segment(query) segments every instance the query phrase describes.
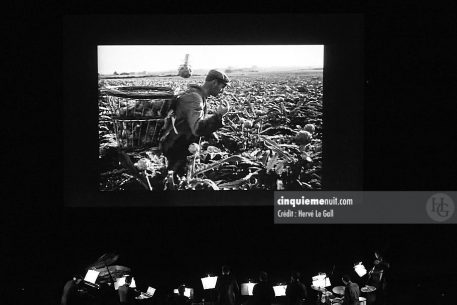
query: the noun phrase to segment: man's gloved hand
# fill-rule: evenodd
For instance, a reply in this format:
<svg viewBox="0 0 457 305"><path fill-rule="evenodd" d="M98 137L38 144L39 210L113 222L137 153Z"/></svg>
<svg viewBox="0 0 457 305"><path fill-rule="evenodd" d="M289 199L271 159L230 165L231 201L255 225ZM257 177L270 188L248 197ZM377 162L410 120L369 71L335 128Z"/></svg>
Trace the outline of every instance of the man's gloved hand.
<svg viewBox="0 0 457 305"><path fill-rule="evenodd" d="M228 113L230 106L229 102L225 100L223 100L221 105L218 106L216 110L216 113L221 114L219 115L223 116L227 113Z"/></svg>

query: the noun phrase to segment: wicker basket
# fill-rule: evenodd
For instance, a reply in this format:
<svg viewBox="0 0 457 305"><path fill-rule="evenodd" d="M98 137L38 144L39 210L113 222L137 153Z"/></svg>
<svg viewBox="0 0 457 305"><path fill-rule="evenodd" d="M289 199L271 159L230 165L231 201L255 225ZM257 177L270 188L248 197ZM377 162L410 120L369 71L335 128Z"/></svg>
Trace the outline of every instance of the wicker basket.
<svg viewBox="0 0 457 305"><path fill-rule="evenodd" d="M119 147L126 151L130 151L139 150L147 148L158 148L162 129L165 119L175 95L173 89L168 87L134 86L127 87L123 86L111 87L101 89L101 93L106 99L109 109L108 114L113 121L116 137Z"/></svg>

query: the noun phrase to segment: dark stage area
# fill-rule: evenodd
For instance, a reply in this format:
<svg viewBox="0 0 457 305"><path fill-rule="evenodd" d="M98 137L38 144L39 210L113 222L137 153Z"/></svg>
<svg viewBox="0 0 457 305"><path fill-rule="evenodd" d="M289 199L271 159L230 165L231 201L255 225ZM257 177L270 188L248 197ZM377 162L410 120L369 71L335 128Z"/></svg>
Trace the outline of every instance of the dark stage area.
<svg viewBox="0 0 457 305"><path fill-rule="evenodd" d="M11 17L6 18L7 28L5 64L6 85L5 114L12 121L4 126L4 195L1 214L5 229L1 235L3 285L0 294L1 305L59 304L64 284L78 274L84 277L85 268L106 252L119 253L117 264L130 267L139 290L144 291L150 286L158 290L151 301L156 305L165 305L166 296L181 283L195 289L195 303L212 297L203 291L200 279L208 273L219 274L222 264L229 264L239 283L257 279L260 270L268 272L272 283L288 282L291 270L299 270L310 294L309 301L315 304L316 291L310 289L311 277L321 271L330 275L331 287L342 285L341 274L348 273L362 287L365 283L351 267L361 260L369 271L373 264L375 248L381 249L391 266L388 272L388 304L455 304L457 281L456 248L456 226L448 224L402 225L275 225L268 194L246 196L242 192L225 202L249 203L251 198L263 206L249 206L125 208L70 208L64 189L70 189L83 204L98 202L95 171L88 161L97 159L96 123L86 118L96 117L96 103L84 106L98 92L87 89L82 82L96 83L96 57L85 56L73 63L76 68L71 74L84 81L67 82L64 77L64 16L100 14L170 14L167 20L175 31L160 32L156 27L148 38L163 37L171 41L185 42L186 32L188 43L198 32L201 41L206 41L206 32L213 42L230 41L231 36L220 30L225 28L251 42L256 36L259 42L291 39L300 41L302 31L321 32L320 26L298 27L287 33L290 23L288 14L363 14L363 26L348 37L363 42L363 49L351 54L363 63L364 77L356 80L363 91L363 109L351 112L346 103L354 103L352 87L344 87L340 79L334 79L339 86L335 93L337 123L329 134L337 140L328 143L335 147L334 173L329 165L323 170L340 177L334 180L335 189L345 189L344 184L356 179L362 190L397 191L433 190L446 192L457 189L455 150L452 145L456 140L455 115L455 30L456 26L455 3L412 6L393 2L330 5L288 6L281 2L272 7L257 4L250 12L245 3L212 3L203 9L194 3L161 10L147 1L142 7L133 3L71 2L64 5L51 2L34 2L31 7L18 1ZM245 13L286 14L272 20L273 32L253 18L243 22L234 15L232 24L221 18L219 22L210 24L202 18L198 30L179 20L180 13ZM99 28L81 27L81 40L108 31L116 39L119 34L105 25ZM125 198L114 193L103 205L119 202L136 203L135 195L124 193ZM76 99L72 104L64 104L64 86L89 98ZM330 37L347 42L339 33L345 28L327 23ZM137 43L139 33L128 23L123 32L132 35L126 42ZM346 157L355 148L364 152L354 163ZM67 136L68 119L72 119L78 137ZM68 183L65 179L73 170L83 173ZM350 122L363 128L363 136L347 126ZM172 204L174 199L166 193L156 197ZM200 193L189 201L198 197L204 204L214 202ZM63 151L64 142L70 146L69 154ZM71 106L71 110L62 115L64 106ZM277 298L276 303L284 303L285 299ZM347 63L349 58L338 53Z"/></svg>
<svg viewBox="0 0 457 305"><path fill-rule="evenodd" d="M211 301L211 295L204 291L200 279L208 274L220 275L220 269L223 264L229 264L239 283L257 279L261 270L268 272L272 283L288 283L291 270L299 270L313 302L318 293L310 288L311 277L321 272L327 273L330 277L332 287L342 285L341 276L347 272L362 287L365 283L365 278L359 278L352 268L355 263L362 262L368 270L373 266L375 248L384 251L386 260L391 264L388 276L389 300L394 304L406 303L419 304L425 300L447 304L443 301L452 299L453 288L457 283L457 270L454 253L457 241L449 232L449 226L417 225L274 225L272 208L228 208L212 208L100 209L64 209L62 220L64 225L58 235L58 246L48 245L45 239L36 248L50 247L48 252L37 253L18 266L22 274L32 271L31 276L37 279L22 277L12 278L16 300L24 305L32 298L46 299L54 294L57 303L66 281L78 274L84 276L86 267L107 251L120 254L116 264L131 267L138 290L145 292L149 286L157 289L153 301L162 304L169 293L181 283L194 289L194 302L200 302L203 297ZM47 282L39 281L37 268L43 273L50 273ZM33 246L24 246L24 251L35 252ZM285 300L280 297L276 301L282 304Z"/></svg>

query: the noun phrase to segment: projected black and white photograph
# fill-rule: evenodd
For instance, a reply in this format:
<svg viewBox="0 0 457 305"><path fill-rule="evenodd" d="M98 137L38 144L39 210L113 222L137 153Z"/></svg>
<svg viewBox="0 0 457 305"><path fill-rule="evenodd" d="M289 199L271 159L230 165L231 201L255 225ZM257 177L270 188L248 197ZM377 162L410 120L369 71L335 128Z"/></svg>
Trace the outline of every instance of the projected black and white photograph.
<svg viewBox="0 0 457 305"><path fill-rule="evenodd" d="M97 51L98 58L99 162L99 191L112 191L215 190L322 190L321 170L325 163L322 158L324 45L99 45Z"/></svg>

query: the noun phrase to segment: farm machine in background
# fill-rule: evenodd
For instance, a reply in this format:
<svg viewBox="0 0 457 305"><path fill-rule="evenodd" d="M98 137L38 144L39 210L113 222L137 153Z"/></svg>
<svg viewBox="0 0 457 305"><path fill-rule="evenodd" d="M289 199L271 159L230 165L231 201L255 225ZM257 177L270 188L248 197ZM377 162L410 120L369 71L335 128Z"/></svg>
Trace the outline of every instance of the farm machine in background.
<svg viewBox="0 0 457 305"><path fill-rule="evenodd" d="M178 76L180 76L183 78L188 78L192 75L192 71L190 65L188 64L189 54L186 54L184 64L179 67L178 72Z"/></svg>

